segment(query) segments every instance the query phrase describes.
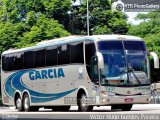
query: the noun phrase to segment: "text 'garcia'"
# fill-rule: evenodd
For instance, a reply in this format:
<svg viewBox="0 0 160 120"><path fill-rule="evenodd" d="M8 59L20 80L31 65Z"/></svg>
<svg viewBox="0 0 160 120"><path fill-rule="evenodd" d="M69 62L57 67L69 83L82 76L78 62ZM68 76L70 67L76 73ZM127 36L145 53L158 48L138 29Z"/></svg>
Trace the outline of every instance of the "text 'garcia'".
<svg viewBox="0 0 160 120"><path fill-rule="evenodd" d="M29 72L29 76L30 80L46 79L50 79L55 78L65 77L64 73L62 68L57 68L59 69L54 69L40 70L32 70Z"/></svg>

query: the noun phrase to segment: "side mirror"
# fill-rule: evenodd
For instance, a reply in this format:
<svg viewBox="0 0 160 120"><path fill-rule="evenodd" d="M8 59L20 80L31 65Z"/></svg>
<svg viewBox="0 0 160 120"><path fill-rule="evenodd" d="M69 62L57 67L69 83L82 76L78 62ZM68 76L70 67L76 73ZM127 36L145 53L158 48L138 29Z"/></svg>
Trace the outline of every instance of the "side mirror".
<svg viewBox="0 0 160 120"><path fill-rule="evenodd" d="M159 66L159 60L158 55L154 52L149 52L149 56L150 55L153 57L154 61L154 68L157 68L158 70Z"/></svg>
<svg viewBox="0 0 160 120"><path fill-rule="evenodd" d="M104 61L102 53L98 52L96 52L96 55L98 59L98 68L103 69L104 69Z"/></svg>

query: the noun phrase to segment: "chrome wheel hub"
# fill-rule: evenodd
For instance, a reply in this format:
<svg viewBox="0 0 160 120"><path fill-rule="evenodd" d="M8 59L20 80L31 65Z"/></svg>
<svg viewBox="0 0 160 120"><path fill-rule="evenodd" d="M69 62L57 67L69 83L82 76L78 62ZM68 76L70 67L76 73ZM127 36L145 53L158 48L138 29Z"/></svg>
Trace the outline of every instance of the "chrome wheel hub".
<svg viewBox="0 0 160 120"><path fill-rule="evenodd" d="M18 98L16 102L17 107L20 108L22 106L22 102L20 98Z"/></svg>
<svg viewBox="0 0 160 120"><path fill-rule="evenodd" d="M24 108L27 109L29 108L29 99L27 98L25 98L24 103Z"/></svg>
<svg viewBox="0 0 160 120"><path fill-rule="evenodd" d="M86 96L83 95L81 99L81 104L84 109L87 109L88 105L87 107L87 100Z"/></svg>

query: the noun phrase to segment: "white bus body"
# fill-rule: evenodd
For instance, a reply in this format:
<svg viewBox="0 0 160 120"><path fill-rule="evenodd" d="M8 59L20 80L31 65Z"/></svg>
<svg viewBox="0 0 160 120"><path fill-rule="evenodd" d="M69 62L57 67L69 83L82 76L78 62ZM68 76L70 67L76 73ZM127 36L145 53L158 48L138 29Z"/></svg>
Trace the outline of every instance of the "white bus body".
<svg viewBox="0 0 160 120"><path fill-rule="evenodd" d="M71 105L79 105L79 110L84 111L92 110L93 106L110 105L114 108L119 108L123 110L130 110L133 104L150 103L150 77L149 62L146 49L143 40L137 37L121 35L96 35L94 36L79 36L62 38L60 39L47 41L39 43L35 46L16 50L9 50L2 53L1 81L2 95L2 102L6 105L16 105L16 108L20 111L38 110L39 107L45 107L52 108L56 110L59 108L63 110L68 110ZM114 68L111 64L118 65L119 73L113 72L109 72Z"/></svg>

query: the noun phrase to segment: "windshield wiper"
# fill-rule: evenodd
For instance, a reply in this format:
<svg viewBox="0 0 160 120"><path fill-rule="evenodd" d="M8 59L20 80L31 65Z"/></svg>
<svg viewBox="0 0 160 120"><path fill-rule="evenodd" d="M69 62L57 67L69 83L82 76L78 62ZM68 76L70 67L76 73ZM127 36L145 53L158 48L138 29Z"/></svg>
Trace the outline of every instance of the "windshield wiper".
<svg viewBox="0 0 160 120"><path fill-rule="evenodd" d="M140 84L141 84L140 80L138 78L135 73L133 68L129 68L129 72L132 72L133 75L136 79L139 85Z"/></svg>

